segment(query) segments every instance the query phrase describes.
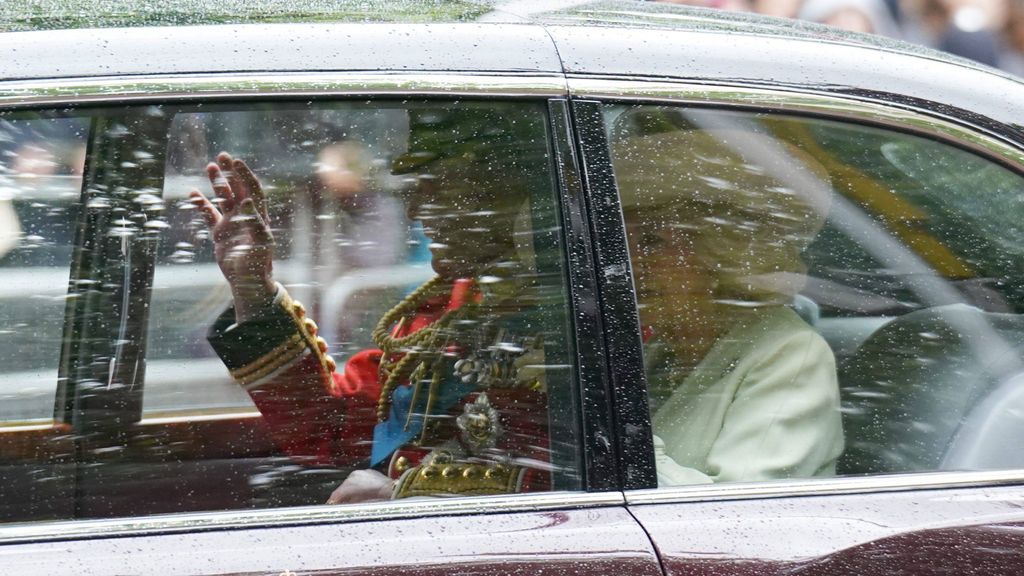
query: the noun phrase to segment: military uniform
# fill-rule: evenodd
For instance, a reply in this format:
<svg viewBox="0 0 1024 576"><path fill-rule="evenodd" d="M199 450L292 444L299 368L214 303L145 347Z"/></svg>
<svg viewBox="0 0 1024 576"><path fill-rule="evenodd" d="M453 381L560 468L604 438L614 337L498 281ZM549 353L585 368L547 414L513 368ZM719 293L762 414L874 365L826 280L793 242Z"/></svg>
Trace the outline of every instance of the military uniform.
<svg viewBox="0 0 1024 576"><path fill-rule="evenodd" d="M436 279L422 287L383 319L374 335L381 348L359 351L338 367L302 306L279 285L273 304L258 317L236 325L233 308L225 312L210 330L209 340L236 380L249 392L281 450L306 465L367 466L380 470L396 480L394 497L443 494L479 495L550 489L546 396L542 374L530 372L543 364L543 343L530 332L529 312L506 303L530 299L491 297L472 280L459 280L446 286Z"/></svg>

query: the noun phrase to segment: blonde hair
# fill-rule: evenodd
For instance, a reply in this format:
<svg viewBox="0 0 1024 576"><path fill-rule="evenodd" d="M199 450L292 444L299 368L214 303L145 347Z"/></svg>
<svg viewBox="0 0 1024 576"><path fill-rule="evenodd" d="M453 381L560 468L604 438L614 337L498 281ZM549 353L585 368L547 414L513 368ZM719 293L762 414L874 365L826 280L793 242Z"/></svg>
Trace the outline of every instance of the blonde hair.
<svg viewBox="0 0 1024 576"><path fill-rule="evenodd" d="M787 303L804 286L806 267L800 255L822 227L830 205L830 186L828 174L819 162L792 144L740 126L682 129L614 138L612 143L614 170L627 220L644 219L667 224L690 237L695 257L715 280L715 298L740 300L753 303Z"/></svg>

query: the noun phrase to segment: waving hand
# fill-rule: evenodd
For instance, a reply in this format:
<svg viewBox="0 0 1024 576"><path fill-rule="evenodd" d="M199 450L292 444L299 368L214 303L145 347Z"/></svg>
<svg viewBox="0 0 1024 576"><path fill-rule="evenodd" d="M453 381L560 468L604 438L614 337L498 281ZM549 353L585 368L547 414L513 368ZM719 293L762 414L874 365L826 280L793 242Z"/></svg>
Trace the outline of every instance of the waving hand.
<svg viewBox="0 0 1024 576"><path fill-rule="evenodd" d="M206 168L216 200L212 201L198 190L193 189L189 194L190 200L202 214L210 227L215 249L215 258L233 293L237 320L241 322L251 317L270 303L276 290L272 272L273 238L269 225L265 195L259 182L252 170L240 159L235 159L226 152L222 152Z"/></svg>

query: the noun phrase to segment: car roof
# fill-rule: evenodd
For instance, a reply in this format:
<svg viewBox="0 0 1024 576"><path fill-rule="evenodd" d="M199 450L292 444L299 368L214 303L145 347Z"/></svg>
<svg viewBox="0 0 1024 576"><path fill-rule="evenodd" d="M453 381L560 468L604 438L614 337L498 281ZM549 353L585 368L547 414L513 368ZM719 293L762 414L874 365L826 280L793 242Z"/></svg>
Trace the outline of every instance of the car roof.
<svg viewBox="0 0 1024 576"><path fill-rule="evenodd" d="M0 32L151 27L176 27L198 25L296 23L428 23L441 24L486 22L573 26L638 28L647 30L714 31L791 38L801 38L887 48L972 65L971 61L916 45L903 43L875 35L857 34L798 20L775 18L750 13L720 11L674 4L619 0L292 0L286 3L275 0L222 0L215 3L193 0L140 0L91 3L86 10L83 3L64 0L42 0L31 4L9 6L0 16Z"/></svg>
<svg viewBox="0 0 1024 576"><path fill-rule="evenodd" d="M65 0L42 0L31 8L7 9L0 18L0 74L2 81L142 75L286 72L371 71L463 72L589 75L611 78L674 79L699 83L754 84L867 96L882 94L944 102L1012 126L1024 116L1024 85L1011 76L946 54L875 36L847 33L817 24L659 3L604 0L464 0L460 1L360 0L224 0L214 3L191 0L140 0L99 3L85 15Z"/></svg>

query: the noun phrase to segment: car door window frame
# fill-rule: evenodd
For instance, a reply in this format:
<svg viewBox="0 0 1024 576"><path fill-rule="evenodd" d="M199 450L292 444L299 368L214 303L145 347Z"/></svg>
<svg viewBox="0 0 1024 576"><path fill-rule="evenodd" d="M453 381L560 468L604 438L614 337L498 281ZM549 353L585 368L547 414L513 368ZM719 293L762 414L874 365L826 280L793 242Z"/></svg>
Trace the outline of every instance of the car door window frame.
<svg viewBox="0 0 1024 576"><path fill-rule="evenodd" d="M580 408L575 418L582 420L580 444L583 452L584 491L518 494L502 497L469 497L447 498L442 502L399 501L349 506L309 506L274 509L188 513L160 516L89 520L0 526L0 542L16 542L245 527L456 514L547 510L624 504L617 467L621 457L609 451L617 442L607 423L609 390L603 342L599 337L593 268L585 247L590 235L582 203L583 195L576 151L572 144L564 78L559 75L539 74L501 75L421 74L407 73L389 74L322 73L295 75L199 75L102 81L11 82L0 85L0 110L31 107L130 105L225 101L238 102L320 98L437 97L452 101L462 96L548 102L555 185L561 202L559 219L566 249L584 248L566 260L570 326L576 340L576 381ZM125 417L135 422L141 417L141 405L124 400ZM144 262L126 277L152 279L152 264ZM73 386L61 396L73 398ZM595 322L580 321L580 314ZM88 230L99 229L95 222Z"/></svg>
<svg viewBox="0 0 1024 576"><path fill-rule="evenodd" d="M607 133L597 107L609 104L644 104L758 112L820 118L882 128L922 136L971 152L1024 175L1024 143L1009 141L1004 134L991 132L969 112L944 107L945 114L907 104L908 99L899 95L869 98L859 95L827 94L789 89L774 89L752 84L712 85L659 81L617 80L576 74L568 79L571 97L578 108L594 107L589 116L577 113L577 123L587 123L589 132L600 138ZM625 488L627 504L640 504L890 491L934 488L1018 484L1024 480L1024 470L950 472L944 471L883 475L678 486L658 488L653 472L641 477L645 482ZM646 378L641 361L627 355L627 361L609 363L612 381L632 383L630 388L615 387L614 405L635 408L638 402L647 410ZM623 324L619 340L641 342L641 326L635 314L636 297L628 254L614 262L624 268L625 282L618 282L613 290L621 291L612 302L602 302L605 315L622 313L614 307L632 298L635 324ZM595 236L596 252L624 253L625 225L620 212L606 216L602 233ZM603 147L586 147L579 143L588 173L612 174L607 142ZM653 452L630 452L624 442L617 449L623 456L622 469L644 469L653 458ZM614 199L608 200L607 191L595 197L618 206L618 194L613 181L604 185L613 187ZM645 431L633 430L650 438L651 430L648 419ZM609 235L608 226L619 226ZM628 436L621 429L620 440ZM627 414L624 419L634 419L635 415Z"/></svg>
<svg viewBox="0 0 1024 576"><path fill-rule="evenodd" d="M87 291L72 319L74 326L63 345L77 348L62 355L62 375L58 392L58 418L71 424L77 436L91 440L123 434L128 425L140 421L143 389L146 339L148 328L149 290L152 285L158 233L146 227L146 207L135 201L162 188L161 157L136 158L133 147L141 139L159 139L166 133L167 121L162 115L145 106L129 108L124 114L97 109L93 119L83 180L82 202L88 214L82 224L83 240L78 275L99 289ZM117 188L136 191L133 197L109 192ZM95 360L103 355L110 358L108 366L95 366ZM76 450L82 457L89 451L86 446ZM131 121L134 131L125 131L124 124ZM88 393L84 393L83 386L90 386Z"/></svg>

